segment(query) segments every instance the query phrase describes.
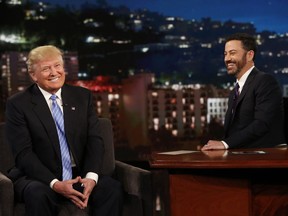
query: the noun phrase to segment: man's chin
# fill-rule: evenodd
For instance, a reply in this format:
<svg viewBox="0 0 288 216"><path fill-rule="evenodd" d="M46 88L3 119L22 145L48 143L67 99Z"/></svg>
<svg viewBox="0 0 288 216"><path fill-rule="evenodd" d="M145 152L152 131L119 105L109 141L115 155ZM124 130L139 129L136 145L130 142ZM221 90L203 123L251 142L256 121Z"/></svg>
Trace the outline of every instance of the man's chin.
<svg viewBox="0 0 288 216"><path fill-rule="evenodd" d="M51 86L46 86L46 89L43 89L51 93L55 93L64 85L49 85Z"/></svg>
<svg viewBox="0 0 288 216"><path fill-rule="evenodd" d="M228 70L227 68L227 73L230 75L235 75L236 73L236 71L234 70Z"/></svg>

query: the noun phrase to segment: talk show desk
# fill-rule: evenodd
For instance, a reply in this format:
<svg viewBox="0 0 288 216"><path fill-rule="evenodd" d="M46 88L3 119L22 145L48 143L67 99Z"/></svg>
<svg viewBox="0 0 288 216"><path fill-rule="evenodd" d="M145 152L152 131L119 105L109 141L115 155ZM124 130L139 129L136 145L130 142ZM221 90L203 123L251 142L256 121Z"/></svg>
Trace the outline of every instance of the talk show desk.
<svg viewBox="0 0 288 216"><path fill-rule="evenodd" d="M153 152L149 162L152 169L160 174L160 179L157 188L166 187L166 193L159 189L159 192L164 198L165 215L178 216L243 216L247 216L251 215L256 216L288 216L288 151L286 147L277 148L249 149L230 150L226 151L218 150L202 152L200 151L187 152L182 154L176 154L180 152Z"/></svg>

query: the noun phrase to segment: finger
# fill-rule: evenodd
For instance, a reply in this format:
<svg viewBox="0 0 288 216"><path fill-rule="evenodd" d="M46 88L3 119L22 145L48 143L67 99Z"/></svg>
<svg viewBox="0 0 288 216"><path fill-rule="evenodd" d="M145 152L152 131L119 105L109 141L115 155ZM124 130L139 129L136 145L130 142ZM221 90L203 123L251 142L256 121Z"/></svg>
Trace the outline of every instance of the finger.
<svg viewBox="0 0 288 216"><path fill-rule="evenodd" d="M80 208L82 209L87 207L87 203L86 203L78 197L76 196L72 196L70 199L72 202Z"/></svg>
<svg viewBox="0 0 288 216"><path fill-rule="evenodd" d="M79 208L82 209L82 205L81 207L75 200L71 199L71 202Z"/></svg>
<svg viewBox="0 0 288 216"><path fill-rule="evenodd" d="M80 192L74 189L73 190L72 195L78 197L83 200L83 198L84 200L86 196Z"/></svg>
<svg viewBox="0 0 288 216"><path fill-rule="evenodd" d="M205 151L206 150L210 150L214 148L210 145L207 144L203 146L201 150Z"/></svg>
<svg viewBox="0 0 288 216"><path fill-rule="evenodd" d="M85 207L84 207L75 201L73 200L71 200L72 203L78 207L78 208L83 210Z"/></svg>
<svg viewBox="0 0 288 216"><path fill-rule="evenodd" d="M83 200L84 206L86 206L87 208L88 204L89 196L87 198Z"/></svg>
<svg viewBox="0 0 288 216"><path fill-rule="evenodd" d="M76 178L63 181L65 183L69 184L73 184L79 182L78 177L76 177Z"/></svg>

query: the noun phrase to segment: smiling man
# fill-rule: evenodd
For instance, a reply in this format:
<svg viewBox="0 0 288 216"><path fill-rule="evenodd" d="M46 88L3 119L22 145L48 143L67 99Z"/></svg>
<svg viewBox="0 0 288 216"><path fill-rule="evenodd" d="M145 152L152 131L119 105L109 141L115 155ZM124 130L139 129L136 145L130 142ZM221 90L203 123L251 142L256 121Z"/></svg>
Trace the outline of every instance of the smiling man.
<svg viewBox="0 0 288 216"><path fill-rule="evenodd" d="M225 122L224 126L225 132L223 140L210 140L202 148L202 150L224 149L237 148L247 148L272 147L281 144L285 144L283 114L282 93L278 83L273 76L260 71L255 67L254 63L256 52L256 41L252 36L245 33L237 33L227 38L225 46L224 59L228 74L236 77L236 85L229 97L228 109L225 118Z"/></svg>
<svg viewBox="0 0 288 216"><path fill-rule="evenodd" d="M65 73L62 52L55 46L46 45L35 48L29 53L27 64L29 74L35 83L22 92L14 95L8 100L6 110L6 128L7 138L14 155L16 167L9 172L14 184L16 198L25 203L27 216L56 216L62 203L67 202L75 205L80 209L86 209L87 205L91 204L89 215L118 216L121 209L122 195L120 183L108 176L101 175L102 158L104 150L102 140L99 134L98 118L95 112L93 97L89 90L82 88L65 84Z"/></svg>

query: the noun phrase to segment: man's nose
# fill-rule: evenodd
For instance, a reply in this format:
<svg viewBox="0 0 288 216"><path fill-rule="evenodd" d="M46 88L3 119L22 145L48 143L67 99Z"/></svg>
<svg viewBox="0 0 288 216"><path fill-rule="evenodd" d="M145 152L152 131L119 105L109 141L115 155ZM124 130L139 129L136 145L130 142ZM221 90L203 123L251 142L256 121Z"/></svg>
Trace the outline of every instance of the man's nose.
<svg viewBox="0 0 288 216"><path fill-rule="evenodd" d="M231 56L228 54L227 53L224 57L224 62L226 62L230 60L231 60Z"/></svg>
<svg viewBox="0 0 288 216"><path fill-rule="evenodd" d="M57 72L57 71L56 67L52 66L50 68L50 74L56 74Z"/></svg>

